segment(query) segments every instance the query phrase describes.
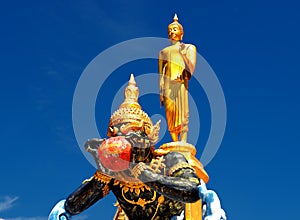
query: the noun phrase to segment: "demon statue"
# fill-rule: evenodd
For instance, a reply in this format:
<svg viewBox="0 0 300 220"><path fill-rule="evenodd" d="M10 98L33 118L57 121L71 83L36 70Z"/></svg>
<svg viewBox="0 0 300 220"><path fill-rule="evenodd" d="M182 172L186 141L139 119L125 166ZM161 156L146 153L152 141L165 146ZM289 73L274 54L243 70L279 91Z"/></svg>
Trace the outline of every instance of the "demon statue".
<svg viewBox="0 0 300 220"><path fill-rule="evenodd" d="M175 145L165 144L155 150L154 144L158 141L159 127L159 122L153 125L149 117L141 108L138 102L138 89L132 74L125 92L125 100L112 115L108 127L107 139L89 139L85 145L86 150L92 154L99 168L89 180L84 181L82 185L64 200L60 201L53 209L49 216L49 220L70 220L73 215L79 214L104 197L111 191L117 199L117 209L114 220L174 220L225 219L225 212L221 209L219 200L215 192L206 189L205 184L208 180L208 176L200 162L195 157L195 147L185 142Z"/></svg>

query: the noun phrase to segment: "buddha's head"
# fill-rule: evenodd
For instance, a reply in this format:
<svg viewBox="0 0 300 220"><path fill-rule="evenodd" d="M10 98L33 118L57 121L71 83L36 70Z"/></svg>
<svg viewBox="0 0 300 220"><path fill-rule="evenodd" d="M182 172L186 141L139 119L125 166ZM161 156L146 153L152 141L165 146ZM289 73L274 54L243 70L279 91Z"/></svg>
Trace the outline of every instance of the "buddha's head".
<svg viewBox="0 0 300 220"><path fill-rule="evenodd" d="M178 21L178 18L176 14L175 15L173 19L173 21L172 23L168 25L168 38L172 41L181 41L183 37L184 32L183 27Z"/></svg>

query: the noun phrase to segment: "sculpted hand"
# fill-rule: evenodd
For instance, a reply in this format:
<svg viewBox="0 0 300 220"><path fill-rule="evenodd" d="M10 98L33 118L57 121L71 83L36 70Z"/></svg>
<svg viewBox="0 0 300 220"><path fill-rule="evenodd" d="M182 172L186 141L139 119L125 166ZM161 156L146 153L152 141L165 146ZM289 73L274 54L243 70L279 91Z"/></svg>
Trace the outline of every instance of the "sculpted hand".
<svg viewBox="0 0 300 220"><path fill-rule="evenodd" d="M145 164L146 163L140 162L131 170L131 174L137 178L138 180L138 178L142 173L144 170L149 169L151 168L149 167Z"/></svg>
<svg viewBox="0 0 300 220"><path fill-rule="evenodd" d="M84 146L87 152L91 153L95 160L99 170L105 173L109 174L110 172L104 167L99 159L98 150L99 146L106 140L104 139L92 138L93 139L88 139Z"/></svg>
<svg viewBox="0 0 300 220"><path fill-rule="evenodd" d="M182 55L185 55L187 52L187 48L184 43L181 43L180 48L180 50L179 50Z"/></svg>
<svg viewBox="0 0 300 220"><path fill-rule="evenodd" d="M48 218L48 220L71 220L71 215L65 210L64 205L66 200L60 200L62 201L58 202L52 210Z"/></svg>
<svg viewBox="0 0 300 220"><path fill-rule="evenodd" d="M228 219L226 217L225 211L221 208L221 204L219 198L216 193L212 190L207 190L205 183L201 179L201 185L198 186L199 191L199 195L202 200L203 204L203 219L206 220L224 220Z"/></svg>
<svg viewBox="0 0 300 220"><path fill-rule="evenodd" d="M164 158L162 157L156 160L152 160L152 162L148 165L142 162L138 163L131 171L131 174L136 178L140 180L145 183L146 182L159 180L158 179L160 175L160 171L159 169L165 166L165 165L161 163L165 160L162 159Z"/></svg>
<svg viewBox="0 0 300 220"><path fill-rule="evenodd" d="M89 152L97 151L99 146L106 140L104 139L93 138L88 140L87 141L84 146L85 146L85 149Z"/></svg>

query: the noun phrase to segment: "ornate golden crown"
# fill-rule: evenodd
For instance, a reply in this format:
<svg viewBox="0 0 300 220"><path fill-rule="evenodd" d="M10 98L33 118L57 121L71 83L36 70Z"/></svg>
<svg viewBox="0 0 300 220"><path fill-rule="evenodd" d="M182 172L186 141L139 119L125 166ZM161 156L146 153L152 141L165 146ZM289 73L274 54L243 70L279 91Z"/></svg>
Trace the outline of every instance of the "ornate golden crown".
<svg viewBox="0 0 300 220"><path fill-rule="evenodd" d="M153 144L157 142L159 133L160 126L160 120L154 126L150 118L147 113L142 110L140 104L139 106L138 100L139 90L136 84L133 74L131 74L130 79L124 93L125 98L124 102L120 105L119 109L114 112L110 118L109 127L122 124L120 128L123 133L126 133L131 130L140 130L145 132L149 138L152 143Z"/></svg>

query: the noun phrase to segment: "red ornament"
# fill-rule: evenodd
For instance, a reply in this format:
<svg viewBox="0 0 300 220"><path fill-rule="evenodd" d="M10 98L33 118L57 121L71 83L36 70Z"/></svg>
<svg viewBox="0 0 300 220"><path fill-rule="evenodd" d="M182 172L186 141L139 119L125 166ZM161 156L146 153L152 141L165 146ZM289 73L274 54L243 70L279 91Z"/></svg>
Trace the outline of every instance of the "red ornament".
<svg viewBox="0 0 300 220"><path fill-rule="evenodd" d="M130 143L123 136L120 136L116 137L112 137L104 141L98 149L98 152L99 158L103 166L112 171L116 172L125 170L129 168L130 159L131 155L132 148Z"/></svg>

